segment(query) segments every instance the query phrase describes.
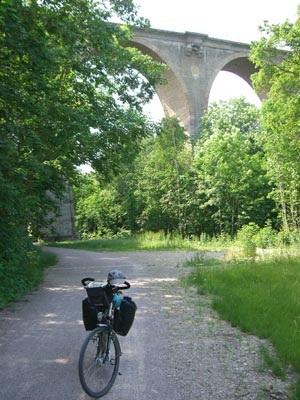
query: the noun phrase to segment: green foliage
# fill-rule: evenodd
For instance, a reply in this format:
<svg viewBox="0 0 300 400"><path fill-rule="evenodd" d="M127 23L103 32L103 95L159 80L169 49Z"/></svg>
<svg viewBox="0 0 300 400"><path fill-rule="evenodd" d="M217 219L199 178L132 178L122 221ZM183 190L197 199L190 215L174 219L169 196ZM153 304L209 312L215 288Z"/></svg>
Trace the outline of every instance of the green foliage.
<svg viewBox="0 0 300 400"><path fill-rule="evenodd" d="M202 194L203 203L201 206L205 211L207 222L204 229L210 228L209 233L225 232L234 236L241 226L250 222L263 226L268 218L274 217L273 209L275 204L268 198L270 188L265 173L265 157L261 146L262 140L262 132L260 126L260 117L259 110L253 105L246 102L244 98L213 104L201 120L199 141L195 150L195 169L198 176L199 187L198 191Z"/></svg>
<svg viewBox="0 0 300 400"><path fill-rule="evenodd" d="M271 354L269 349L265 346L261 345L260 348L260 353L262 357L262 364L261 369L263 370L267 369L271 370L274 375L283 379L287 378L286 377L286 372L282 363L278 358L276 355Z"/></svg>
<svg viewBox="0 0 300 400"><path fill-rule="evenodd" d="M282 247L282 243L280 241L282 237L282 232L277 232L271 225L271 221L267 221L266 225L262 228L259 228L258 224L252 223L243 226L237 233L237 244L241 249L241 255L247 258L255 258L257 254L257 248L264 249L270 249L275 248L279 246Z"/></svg>
<svg viewBox="0 0 300 400"><path fill-rule="evenodd" d="M125 229L133 233L144 231L164 231L166 235L177 232L184 236L192 229L192 216L191 207L193 195L192 178L190 171L192 160L191 148L187 146L187 137L177 120L165 118L162 122L161 126L156 135L143 141L143 147L132 166L124 166L124 171L108 183L102 180L94 174L86 175L77 180L77 184L74 190L74 195L76 211L76 222L80 238L89 237L114 236Z"/></svg>
<svg viewBox="0 0 300 400"><path fill-rule="evenodd" d="M183 237L222 236L229 235L233 238L242 226L252 222L263 228L269 218L276 225L275 203L268 198L270 189L265 172L265 155L262 149L262 133L260 129L259 110L242 98L216 104L210 107L202 121L199 141L194 149L189 145L187 136L175 118L165 118L155 135L143 141L142 147L132 166L124 166L123 172L110 183L95 183L89 186L91 193L86 193L85 184L81 183L81 188L75 190L77 221L80 235L95 236L114 234L123 229L133 232L158 231L163 230L166 234L180 233ZM265 231L263 239L261 231L260 247L270 246L267 237L269 232ZM256 249L248 249L254 254Z"/></svg>
<svg viewBox="0 0 300 400"><path fill-rule="evenodd" d="M277 235L277 245L280 247L293 246L297 246L298 248L300 238L299 236L299 232L295 231L291 231L283 230L284 231L279 231Z"/></svg>
<svg viewBox="0 0 300 400"><path fill-rule="evenodd" d="M270 219L268 220L263 228L259 229L258 233L254 236L254 239L257 246L258 247L263 249L272 248L276 247L278 244L278 232L274 229L272 228Z"/></svg>
<svg viewBox="0 0 300 400"><path fill-rule="evenodd" d="M144 136L148 129L147 122L140 112L143 105L154 93L152 85L159 81L162 67L141 54L138 50L122 46L130 38L130 29L108 23L112 13L122 9L121 19L134 21L135 11L131 1L125 2L121 8L118 1L108 1L102 6L91 0L68 0L61 3L51 0L40 2L18 0L14 3L6 2L1 20L2 30L5 34L1 36L1 105L5 115L1 122L1 127L5 133L4 145L13 152L18 169L30 190L42 181L47 188L54 189L50 178L63 175L70 177L75 166L89 161L96 169L106 172L117 169L121 160L130 159L137 144L137 139ZM147 82L137 73L137 69L147 77Z"/></svg>
<svg viewBox="0 0 300 400"><path fill-rule="evenodd" d="M254 223L249 223L248 225L244 225L238 232L237 235L237 239L238 243L241 247L242 251L242 255L246 257L247 258L255 258L256 254L256 248L255 237L258 233L259 231L259 227Z"/></svg>
<svg viewBox="0 0 300 400"><path fill-rule="evenodd" d="M204 240L200 241L196 239L183 239L181 235L166 235L163 231L154 233L148 232L142 234L130 235L126 231L123 235L121 231L119 235L112 238L105 238L85 240L60 242L55 243L53 242L46 244L49 246L53 246L58 247L100 252L105 251L138 251L142 250L151 251L175 251L180 250L184 251L203 250L208 250L224 249L230 246L231 242L224 243L224 241L219 242L217 238L213 239L210 238L205 241Z"/></svg>
<svg viewBox="0 0 300 400"><path fill-rule="evenodd" d="M18 300L26 293L36 288L43 278L43 270L51 265L55 264L56 260L55 255L48 253L44 253L39 250L34 248L28 244L28 247L23 252L14 257L9 257L8 261L2 259L0 263L0 309L8 306L12 302Z"/></svg>
<svg viewBox="0 0 300 400"><path fill-rule="evenodd" d="M299 82L300 65L299 52L300 30L300 20L296 19L295 23L288 22L278 25L271 25L267 22L261 29L263 36L259 41L252 43L250 59L258 69L257 73L252 77L257 93L265 93L266 97L262 109L265 138L264 148L267 156L267 171L269 179L273 184L272 198L276 201L281 212L282 228L288 232L299 229L300 191L300 172L298 159L300 150L299 141L299 128L300 118L299 109L300 105L299 90Z"/></svg>
<svg viewBox="0 0 300 400"><path fill-rule="evenodd" d="M139 218L140 222L140 229L147 231L155 231L164 230L165 234L172 232L178 231L184 235L185 233L188 216L189 203L188 200L191 194L189 184L189 172L192 159L192 153L187 144L188 139L183 129L175 118L166 118L162 121L161 130L157 136L150 139L136 161L135 172L137 176L137 186L135 190L135 195L140 208L142 211Z"/></svg>
<svg viewBox="0 0 300 400"><path fill-rule="evenodd" d="M216 262L213 268L202 266L194 269L189 279L190 283L200 287L201 292L205 291L214 294L213 306L217 309L221 317L231 322L233 326L238 326L244 331L261 337L270 339L281 361L286 365L290 364L299 372L300 364L300 349L299 345L300 335L299 323L300 307L300 300L299 258L287 258L283 259L274 259L262 262L234 262L228 263L219 261L219 269Z"/></svg>
<svg viewBox="0 0 300 400"><path fill-rule="evenodd" d="M117 235L123 228L122 208L118 200L118 194L112 184L107 184L103 188L97 179L96 174L92 173L80 176L74 189L74 201L76 209L76 229L77 233L81 239L104 236L109 237Z"/></svg>

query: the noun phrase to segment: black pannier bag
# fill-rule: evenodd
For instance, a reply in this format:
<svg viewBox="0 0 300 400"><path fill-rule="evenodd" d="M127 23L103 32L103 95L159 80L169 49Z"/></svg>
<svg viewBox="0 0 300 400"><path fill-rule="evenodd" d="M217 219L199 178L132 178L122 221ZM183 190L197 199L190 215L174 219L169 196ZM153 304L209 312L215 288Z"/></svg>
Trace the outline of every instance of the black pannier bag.
<svg viewBox="0 0 300 400"><path fill-rule="evenodd" d="M82 302L82 315L84 326L87 331L90 331L96 328L96 327L99 322L97 318L97 311L95 305L90 302L89 298L85 298Z"/></svg>
<svg viewBox="0 0 300 400"><path fill-rule="evenodd" d="M109 287L110 286L105 285L97 284L97 282L95 286L93 281L91 286L86 286L86 291L91 303L98 305L96 306L101 306L104 308L108 308L110 303L112 300L113 294Z"/></svg>
<svg viewBox="0 0 300 400"><path fill-rule="evenodd" d="M89 286L86 286L86 290L88 297L82 301L82 316L84 325L86 330L89 331L95 329L99 322L97 316L98 312L108 309L109 305L112 300L113 294L111 289L109 286L100 284L96 282Z"/></svg>
<svg viewBox="0 0 300 400"><path fill-rule="evenodd" d="M136 304L135 303L130 297L124 296L124 297L121 302L120 309L121 310L115 310L114 317L114 324L113 326L114 330L118 335L125 336L127 335L134 321L135 315L137 308Z"/></svg>

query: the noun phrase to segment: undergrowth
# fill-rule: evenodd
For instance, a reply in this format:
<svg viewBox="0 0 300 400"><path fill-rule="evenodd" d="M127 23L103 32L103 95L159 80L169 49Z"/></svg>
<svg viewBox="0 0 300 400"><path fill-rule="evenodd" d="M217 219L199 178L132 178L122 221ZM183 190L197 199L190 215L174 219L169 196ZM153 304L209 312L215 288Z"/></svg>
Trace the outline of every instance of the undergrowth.
<svg viewBox="0 0 300 400"><path fill-rule="evenodd" d="M184 239L179 235L166 235L162 232L153 233L148 232L144 234L132 235L124 237L110 238L104 238L84 240L57 242L52 242L44 243L48 246L61 247L73 249L93 251L165 251L190 250L188 251L209 250L214 250L227 248L231 246L231 242L229 239L219 238L210 238L206 237L188 238Z"/></svg>
<svg viewBox="0 0 300 400"><path fill-rule="evenodd" d="M27 251L23 258L11 265L5 264L0 264L0 309L7 307L12 302L20 300L23 295L35 289L41 282L43 278L43 273L44 269L56 263L56 255L42 252L39 248L32 248Z"/></svg>

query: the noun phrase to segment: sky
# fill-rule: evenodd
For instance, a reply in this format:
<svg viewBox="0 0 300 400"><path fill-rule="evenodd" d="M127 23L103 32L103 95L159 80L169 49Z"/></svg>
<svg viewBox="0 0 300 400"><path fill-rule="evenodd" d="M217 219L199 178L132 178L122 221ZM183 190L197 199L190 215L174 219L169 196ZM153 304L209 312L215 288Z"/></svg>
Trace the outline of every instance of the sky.
<svg viewBox="0 0 300 400"><path fill-rule="evenodd" d="M297 17L297 7L300 0L253 0L249 1L237 0L143 0L133 0L139 8L139 15L149 19L152 28L180 32L192 32L206 34L210 37L246 43L257 40L262 36L258 29L266 20L273 24L280 24L287 20L294 22ZM248 84L240 78L230 73L220 72L213 85L209 101L227 100L231 97L239 97L244 96L250 102L260 106L260 101ZM146 107L146 111L156 119L160 119L163 115L162 107L156 95L151 104Z"/></svg>

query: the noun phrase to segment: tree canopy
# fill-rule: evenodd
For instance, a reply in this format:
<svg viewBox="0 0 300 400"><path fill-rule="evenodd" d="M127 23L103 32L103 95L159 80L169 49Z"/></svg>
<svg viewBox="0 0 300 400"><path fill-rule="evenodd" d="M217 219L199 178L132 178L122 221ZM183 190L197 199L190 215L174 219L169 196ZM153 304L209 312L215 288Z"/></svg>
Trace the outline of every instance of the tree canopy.
<svg viewBox="0 0 300 400"><path fill-rule="evenodd" d="M16 1L5 0L1 3L0 70L1 98L1 121L2 177L9 182L20 182L22 191L26 191L26 196L41 195L47 188L55 192L62 176L71 177L75 167L87 162L97 170L108 173L117 169L121 162L130 159L135 152L139 138L144 137L151 127L141 112L142 106L153 94L153 85L160 80L161 66L141 54L138 50L123 46L130 36L130 29L126 26L111 24L110 19L115 12L124 22L141 23L136 17L136 12L131 1L124 2L116 1L68 0ZM148 80L142 79L139 72L143 73Z"/></svg>
<svg viewBox="0 0 300 400"><path fill-rule="evenodd" d="M299 163L300 147L299 141L300 111L300 58L299 54L300 36L300 18L293 23L287 21L282 24L274 25L267 23L261 28L263 37L257 42L252 43L250 59L259 70L252 78L257 92L264 92L266 96L262 106L263 122L263 127L265 131L265 142L264 146L267 158L268 176L274 187L272 195L281 209L282 226L286 230L298 230L300 221L300 167Z"/></svg>
<svg viewBox="0 0 300 400"><path fill-rule="evenodd" d="M187 136L176 118L164 118L156 136L143 140L143 146L133 165L117 177L111 186L103 183L97 186L94 176L83 177L83 183L80 190L75 191L78 230L88 236L103 232L114 235L123 230L133 232L162 231L166 234L177 233L184 237L205 235L216 236L225 234L233 237L242 226L251 222L264 228L269 218L275 226L277 214L274 210L274 201L268 197L271 189L266 173L265 154L262 145L264 136L260 124L260 110L242 98L216 104L210 106L202 120L199 141L193 149ZM109 222L110 217L115 210L115 217ZM87 229L88 224L96 228Z"/></svg>
<svg viewBox="0 0 300 400"><path fill-rule="evenodd" d="M136 49L125 46L132 33L131 26L147 26L147 21L138 18L133 1L105 0L5 0L0 3L0 164L0 229L2 236L0 243L1 262L11 262L17 253L23 257L26 246L29 227L32 231L44 224L44 215L55 206L46 192L50 191L59 197L63 190L65 179L72 180L77 166L88 163L106 176L118 170L121 164L131 160L139 146L140 139L150 133L153 127L142 114L142 107L153 95L155 84L161 81L162 65L153 61ZM118 17L120 24L111 23L114 17Z"/></svg>
<svg viewBox="0 0 300 400"><path fill-rule="evenodd" d="M261 127L260 112L257 107L246 102L244 98L212 104L202 120L200 126L200 137L195 154L195 160L199 183L204 196L202 207L206 207L210 222L207 223L214 226L213 231L220 233L224 231L234 236L244 223L254 222L263 227L268 218L272 217L273 202L268 199L270 188L265 172L264 152L262 148L263 134Z"/></svg>

